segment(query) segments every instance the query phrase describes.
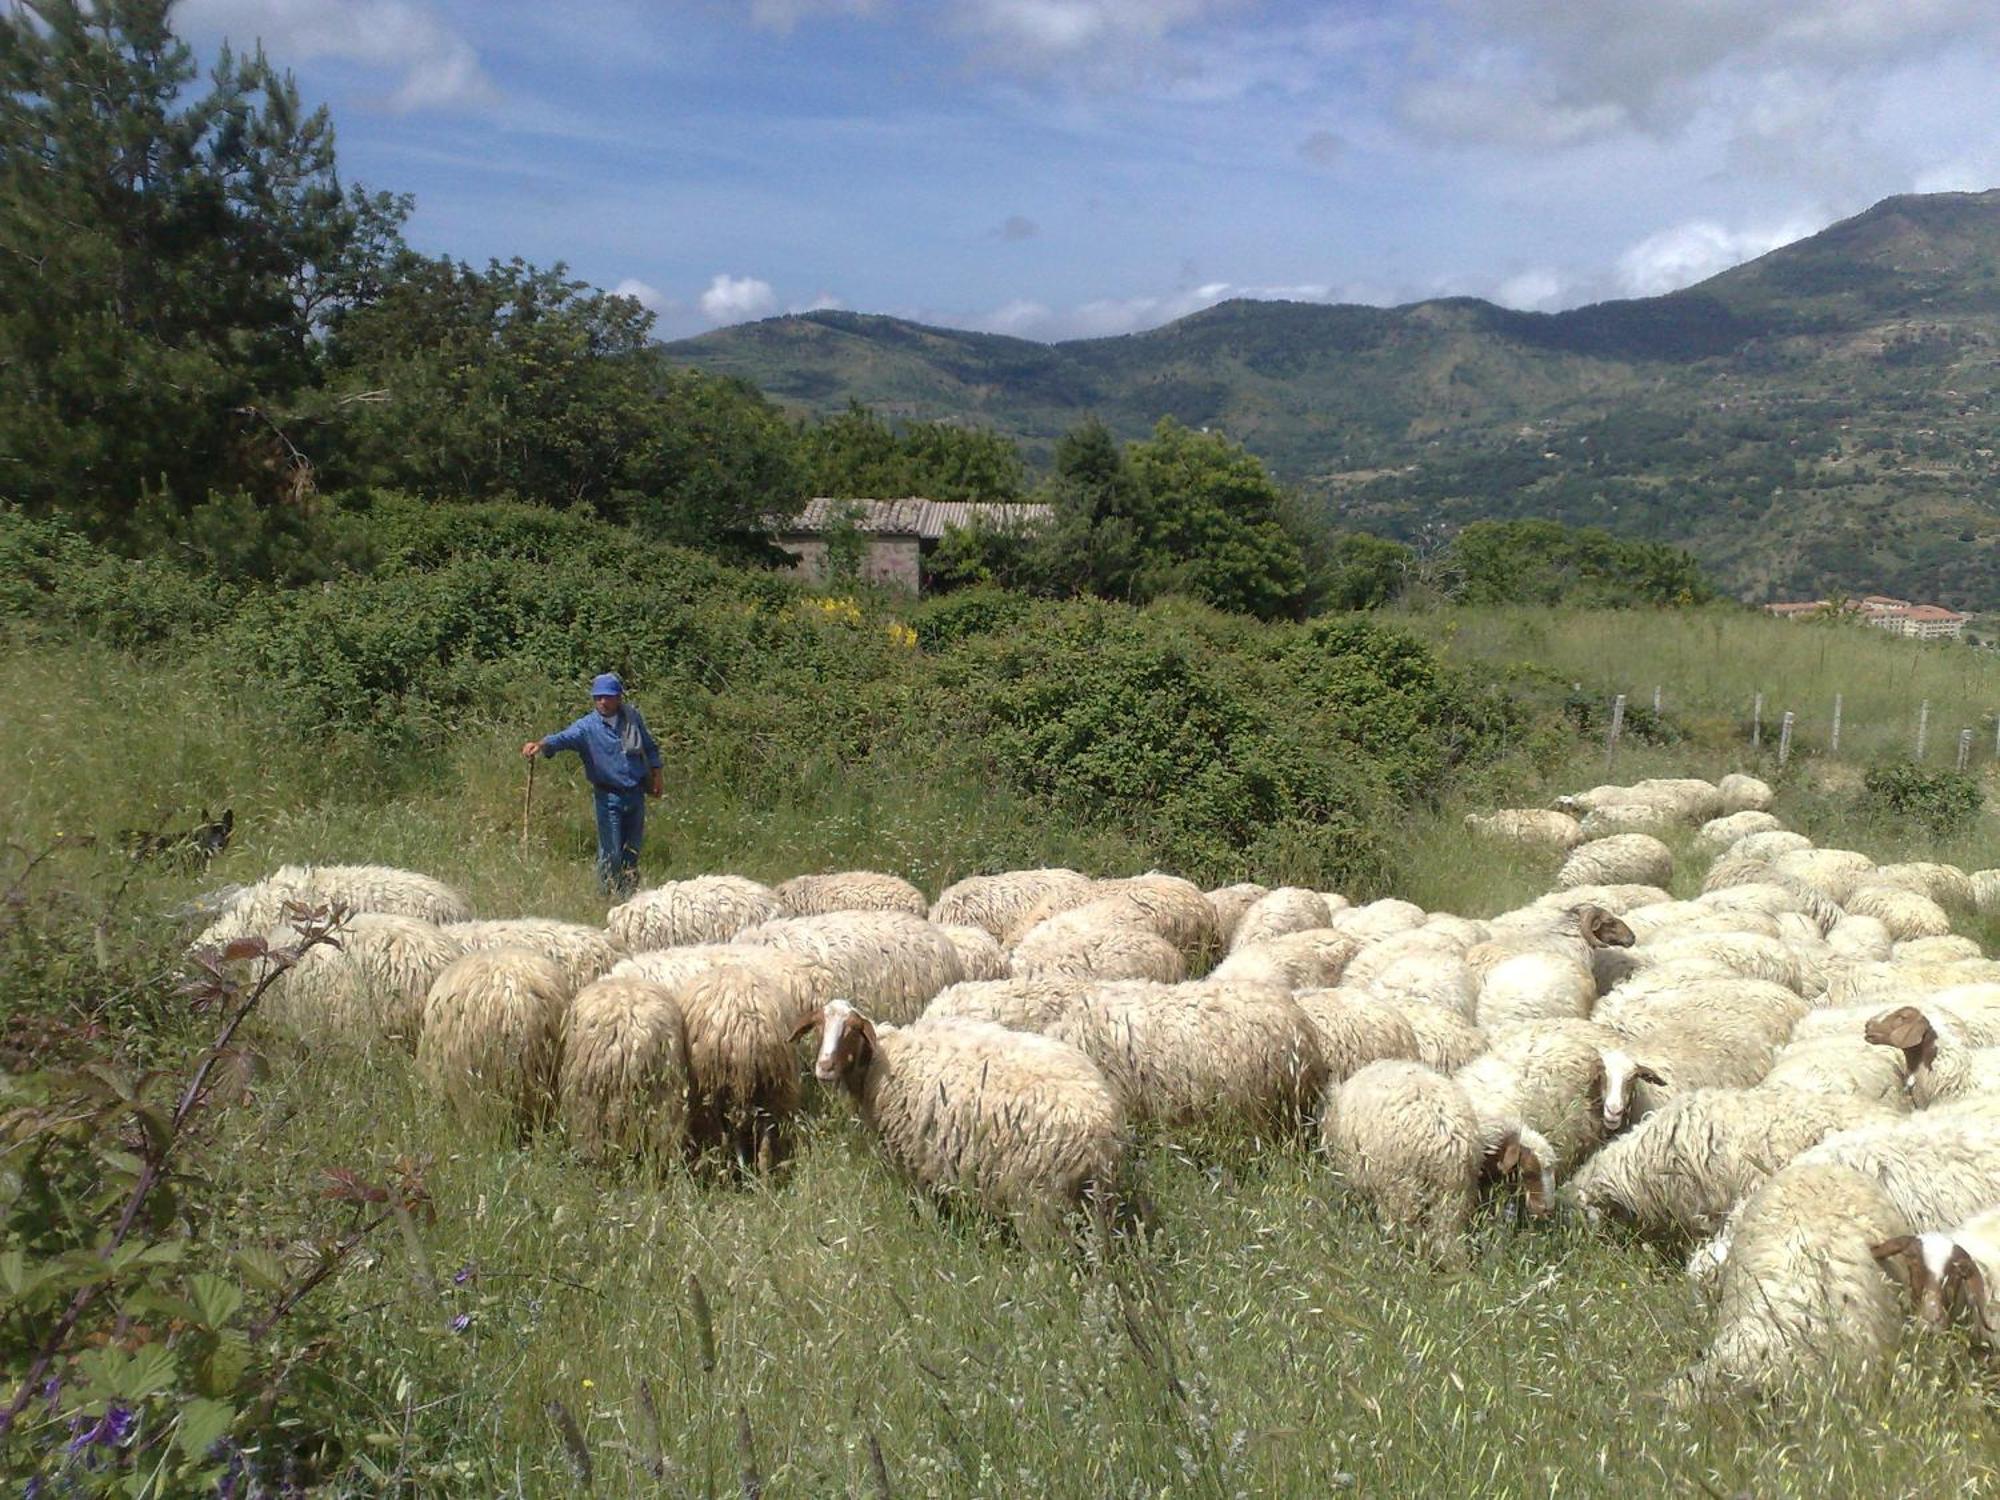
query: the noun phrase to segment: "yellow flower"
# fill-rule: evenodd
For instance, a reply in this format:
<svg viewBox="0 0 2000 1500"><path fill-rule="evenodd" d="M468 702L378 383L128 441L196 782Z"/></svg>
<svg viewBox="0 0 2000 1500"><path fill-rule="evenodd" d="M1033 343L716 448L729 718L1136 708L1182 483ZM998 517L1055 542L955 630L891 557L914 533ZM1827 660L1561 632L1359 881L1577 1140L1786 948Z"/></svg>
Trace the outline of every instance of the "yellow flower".
<svg viewBox="0 0 2000 1500"><path fill-rule="evenodd" d="M581 1385L584 1390L594 1390L596 1383L592 1378L586 1377L581 1380Z"/></svg>

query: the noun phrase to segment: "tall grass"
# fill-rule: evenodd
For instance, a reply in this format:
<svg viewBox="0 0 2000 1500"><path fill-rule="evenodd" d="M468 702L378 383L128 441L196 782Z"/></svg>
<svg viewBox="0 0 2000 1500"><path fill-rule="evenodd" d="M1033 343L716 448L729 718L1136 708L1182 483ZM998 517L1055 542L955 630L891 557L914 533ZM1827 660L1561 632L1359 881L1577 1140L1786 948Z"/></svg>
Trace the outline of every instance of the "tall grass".
<svg viewBox="0 0 2000 1500"><path fill-rule="evenodd" d="M551 1136L521 1146L451 1120L396 1051L304 1050L274 1034L260 1040L271 1070L214 1143L203 1243L305 1244L324 1213L313 1192L327 1166L378 1174L400 1154L428 1156L440 1220L422 1236L429 1276L393 1241L315 1294L330 1426L358 1489L387 1493L546 1495L577 1491L567 1415L601 1494L1071 1496L1715 1494L1773 1496L1961 1494L2000 1489L2000 1447L1987 1380L1956 1344L1912 1339L1881 1386L1861 1395L1670 1414L1655 1393L1701 1350L1706 1320L1669 1258L1567 1225L1481 1224L1474 1270L1454 1277L1421 1270L1339 1195L1306 1143L1168 1134L1143 1143L1141 1185L1158 1210L1158 1231L1133 1246L1037 1249L920 1203L884 1169L842 1101L815 1097L797 1157L779 1177L735 1188L587 1171ZM245 881L288 859L381 860L434 872L466 888L482 912L599 919L587 798L561 762L542 765L524 843L522 739L557 722L475 724L430 762L394 766L335 756L270 732L254 689L86 646L46 646L0 654L0 812L18 849L37 847L58 829L102 836L57 855L54 875L81 894L107 891L131 873L109 842L117 827L231 801L240 835L211 878ZM649 879L729 868L766 879L844 865L896 870L932 890L969 869L1058 861L1104 872L1134 868L1135 850L1116 836L1054 823L987 787L926 782L886 765L844 778L806 768L782 803L757 802L731 784L728 745L676 744L646 858ZM1458 819L1481 801L1538 800L1603 774L1590 746L1508 768L1398 828L1399 890L1431 908L1490 913L1547 889L1553 862L1469 843ZM1653 635L1647 669L1686 657L1688 703L1726 704L1739 681L1812 681L1743 664L1697 672L1708 618L1493 615L1432 621L1456 652L1582 665ZM1885 856L1934 847L1857 822L1838 781L1801 771L1782 786L1779 813L1810 832ZM1617 774L1726 769L1750 758L1728 735L1629 752ZM167 913L202 882L148 868L125 909L133 937L169 941ZM1720 625L1744 649L1808 639L1796 626ZM1968 834L1953 857L1989 864Z"/></svg>

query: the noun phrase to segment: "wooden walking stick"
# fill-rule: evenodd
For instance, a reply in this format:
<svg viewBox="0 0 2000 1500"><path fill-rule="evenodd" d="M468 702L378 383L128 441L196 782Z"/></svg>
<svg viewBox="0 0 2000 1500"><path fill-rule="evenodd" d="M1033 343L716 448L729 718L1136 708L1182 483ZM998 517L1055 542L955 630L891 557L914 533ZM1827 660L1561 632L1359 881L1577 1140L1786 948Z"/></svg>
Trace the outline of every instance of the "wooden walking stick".
<svg viewBox="0 0 2000 1500"><path fill-rule="evenodd" d="M525 849L528 843L533 790L536 764L540 756L529 757L529 767L524 795L521 841L521 845Z"/></svg>

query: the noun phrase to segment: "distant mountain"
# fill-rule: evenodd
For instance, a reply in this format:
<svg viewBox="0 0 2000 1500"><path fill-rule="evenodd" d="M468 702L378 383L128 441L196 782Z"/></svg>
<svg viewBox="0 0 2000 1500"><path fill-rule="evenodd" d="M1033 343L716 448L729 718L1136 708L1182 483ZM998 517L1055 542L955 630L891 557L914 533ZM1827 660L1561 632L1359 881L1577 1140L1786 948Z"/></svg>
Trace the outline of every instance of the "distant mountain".
<svg viewBox="0 0 2000 1500"><path fill-rule="evenodd" d="M1017 436L1034 456L1089 414L1134 437L1163 415L1230 432L1311 497L1333 524L1411 536L1428 524L1539 514L1687 545L1745 598L1876 590L1971 608L2000 609L2000 440L1995 418L2000 349L2000 192L1893 197L1822 232L1676 293L1546 314L1516 312L1468 298L1390 308L1233 300L1146 333L1049 345L837 311L776 318L662 346L665 359L744 377L797 409L828 413L856 400L896 417L980 422Z"/></svg>

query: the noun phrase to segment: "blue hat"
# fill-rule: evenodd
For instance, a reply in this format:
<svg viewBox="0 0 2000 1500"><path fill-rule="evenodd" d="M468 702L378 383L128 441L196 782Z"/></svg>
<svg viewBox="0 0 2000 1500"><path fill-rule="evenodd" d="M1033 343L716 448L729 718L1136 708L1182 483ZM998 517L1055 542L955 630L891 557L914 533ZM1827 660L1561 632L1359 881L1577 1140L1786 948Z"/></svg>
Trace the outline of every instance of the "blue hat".
<svg viewBox="0 0 2000 1500"><path fill-rule="evenodd" d="M594 678L591 691L593 697L607 695L622 695L623 690L621 678L615 673L603 673Z"/></svg>

